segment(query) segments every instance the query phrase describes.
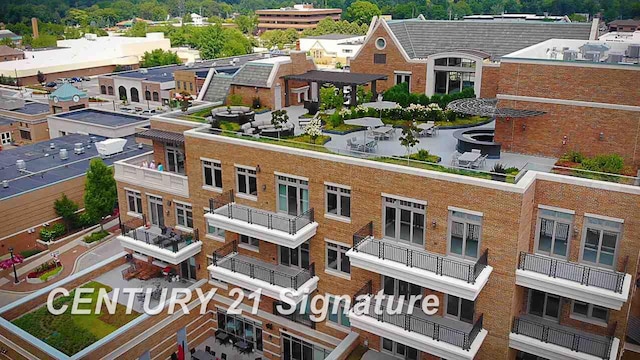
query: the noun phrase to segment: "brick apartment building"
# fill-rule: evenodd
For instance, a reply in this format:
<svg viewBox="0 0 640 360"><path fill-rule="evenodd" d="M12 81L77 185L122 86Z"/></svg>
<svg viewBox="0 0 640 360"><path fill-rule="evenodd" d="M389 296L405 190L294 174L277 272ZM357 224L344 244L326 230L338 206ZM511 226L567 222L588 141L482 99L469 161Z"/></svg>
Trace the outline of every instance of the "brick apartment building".
<svg viewBox="0 0 640 360"><path fill-rule="evenodd" d="M313 4L297 4L292 7L276 9L255 10L258 17L258 32L280 29L280 30L293 29L301 32L306 29L314 29L320 21L328 17L335 21L340 20L342 9L337 8L333 9L314 8Z"/></svg>

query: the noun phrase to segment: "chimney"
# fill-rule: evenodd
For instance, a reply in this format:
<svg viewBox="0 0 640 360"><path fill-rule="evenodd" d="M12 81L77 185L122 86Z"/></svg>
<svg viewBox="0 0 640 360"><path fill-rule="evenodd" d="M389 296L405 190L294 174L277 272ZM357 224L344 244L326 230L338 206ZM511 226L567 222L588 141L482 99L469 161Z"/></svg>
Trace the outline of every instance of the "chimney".
<svg viewBox="0 0 640 360"><path fill-rule="evenodd" d="M296 75L305 73L307 70L307 59L306 52L302 51L291 51L290 54L292 73Z"/></svg>
<svg viewBox="0 0 640 360"><path fill-rule="evenodd" d="M33 17L31 20L32 26L33 35L32 35L34 39L38 38L39 34L38 29L38 22L37 18Z"/></svg>

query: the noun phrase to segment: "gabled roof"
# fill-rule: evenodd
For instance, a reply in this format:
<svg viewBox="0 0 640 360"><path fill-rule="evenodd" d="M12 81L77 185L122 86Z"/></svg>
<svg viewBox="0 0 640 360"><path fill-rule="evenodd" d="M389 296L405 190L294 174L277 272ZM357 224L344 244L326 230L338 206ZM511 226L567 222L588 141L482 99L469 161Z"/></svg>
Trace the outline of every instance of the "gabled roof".
<svg viewBox="0 0 640 360"><path fill-rule="evenodd" d="M261 87L268 87L268 81L272 71L274 68L274 64L249 62L247 63L235 74L231 83L234 85L252 86Z"/></svg>
<svg viewBox="0 0 640 360"><path fill-rule="evenodd" d="M509 21L455 21L410 19L388 21L387 24L410 58L423 58L436 53L451 51L468 50L478 50L490 54L493 59L498 59L504 55L553 38L574 39L588 40L591 32L591 23L564 23Z"/></svg>
<svg viewBox="0 0 640 360"><path fill-rule="evenodd" d="M62 101L68 101L72 100L75 95L79 96L81 98L86 98L88 95L84 92L78 89L74 86L69 83L64 83L51 94L49 96L50 100L51 99L57 98Z"/></svg>
<svg viewBox="0 0 640 360"><path fill-rule="evenodd" d="M5 45L0 45L0 56L20 55L21 55L25 54L21 51L10 47Z"/></svg>

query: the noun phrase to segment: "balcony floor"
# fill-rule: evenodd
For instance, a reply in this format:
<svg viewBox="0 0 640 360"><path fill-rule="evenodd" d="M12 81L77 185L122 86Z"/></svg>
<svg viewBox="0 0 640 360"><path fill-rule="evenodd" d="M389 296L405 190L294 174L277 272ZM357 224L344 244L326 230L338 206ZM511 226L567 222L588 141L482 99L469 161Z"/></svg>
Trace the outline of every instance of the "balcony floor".
<svg viewBox="0 0 640 360"><path fill-rule="evenodd" d="M229 269L224 265L229 263L231 258L254 265L263 267L269 270L273 270L287 275L294 276L300 273L301 269L297 268L290 267L283 265L279 264L275 264L267 262L247 256L239 254L235 254L226 257L220 261L219 260L218 266Z"/></svg>
<svg viewBox="0 0 640 360"><path fill-rule="evenodd" d="M255 213L252 214L252 223L256 225L267 227L268 225L267 214L272 215L272 228L283 231L289 228L289 221L294 219L297 217L283 213L278 213L259 209L234 203L231 204L232 208L233 219L240 220L240 221L249 222L248 216L248 212L257 210L264 213L259 215ZM228 218L229 214L229 208L228 204L214 210L214 214L222 215Z"/></svg>
<svg viewBox="0 0 640 360"><path fill-rule="evenodd" d="M607 341L607 338L604 336L593 334L579 329L579 328L563 325L551 320L542 318L534 315L529 314L526 314L519 316L520 318L545 325L553 328L562 330L571 333L576 334L582 337L600 341Z"/></svg>

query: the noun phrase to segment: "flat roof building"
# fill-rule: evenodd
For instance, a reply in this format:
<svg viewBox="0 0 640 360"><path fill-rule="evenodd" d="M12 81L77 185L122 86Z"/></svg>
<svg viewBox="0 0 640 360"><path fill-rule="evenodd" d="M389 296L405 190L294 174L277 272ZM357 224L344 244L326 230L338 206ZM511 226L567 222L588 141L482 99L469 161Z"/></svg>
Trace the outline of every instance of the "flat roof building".
<svg viewBox="0 0 640 360"><path fill-rule="evenodd" d="M46 118L51 111L50 106L47 104L8 95L0 95L0 117L6 120L0 126L1 144L5 149L9 145L23 145L48 139L49 135Z"/></svg>
<svg viewBox="0 0 640 360"><path fill-rule="evenodd" d="M283 30L290 29L294 29L301 32L306 29L313 29L317 27L318 22L328 17L335 21L340 20L342 9L332 9L314 8L313 4L297 4L292 7L288 7L277 9L256 10L255 12L258 17L258 31L261 32L278 29Z"/></svg>
<svg viewBox="0 0 640 360"><path fill-rule="evenodd" d="M48 125L51 139L75 133L94 135L110 138L126 137L135 134L139 128L145 127L149 125L149 117L93 108L85 108L83 109L57 114L53 114L48 117Z"/></svg>

